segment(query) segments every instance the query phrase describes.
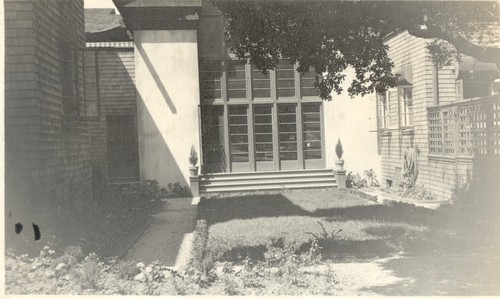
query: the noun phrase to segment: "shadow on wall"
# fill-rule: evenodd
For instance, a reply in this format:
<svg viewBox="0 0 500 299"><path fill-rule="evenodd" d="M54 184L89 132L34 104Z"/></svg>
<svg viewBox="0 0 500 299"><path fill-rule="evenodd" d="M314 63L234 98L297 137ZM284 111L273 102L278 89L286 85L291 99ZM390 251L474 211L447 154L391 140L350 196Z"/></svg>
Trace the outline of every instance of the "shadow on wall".
<svg viewBox="0 0 500 299"><path fill-rule="evenodd" d="M175 140L170 140L170 142L162 131L166 129L159 127L163 122L161 112L159 115L158 111L152 111L144 102L140 94L138 94L138 119L142 119L142 129L139 130L139 152L140 174L141 180L150 179L156 179L161 187L167 187L168 183L174 183L178 182L184 186L189 186L189 182L184 179L183 173L180 167L168 145L175 146L176 144ZM186 153L186 160L187 162L188 153Z"/></svg>
<svg viewBox="0 0 500 299"><path fill-rule="evenodd" d="M143 48L141 43L136 43L136 48L141 56L148 69L154 80L166 103L170 109L172 113L172 114L176 114L177 112L176 108L171 98L161 80L156 70L147 54Z"/></svg>

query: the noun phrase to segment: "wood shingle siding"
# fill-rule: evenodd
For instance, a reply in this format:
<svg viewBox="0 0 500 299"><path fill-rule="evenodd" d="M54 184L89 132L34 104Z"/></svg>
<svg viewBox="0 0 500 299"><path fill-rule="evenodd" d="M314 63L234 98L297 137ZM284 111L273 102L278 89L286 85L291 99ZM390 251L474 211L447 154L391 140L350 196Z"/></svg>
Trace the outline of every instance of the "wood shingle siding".
<svg viewBox="0 0 500 299"><path fill-rule="evenodd" d="M92 197L89 123L65 117L62 111L61 76L61 44L67 44L77 48L84 46L83 1L58 1L54 0L38 1L10 1L4 1L5 8L6 52L5 63L6 83L5 104L6 128L6 209L10 210L15 217L39 224L43 232L48 227L57 227L65 216L76 220L84 218L89 209ZM71 223L67 223L67 227L71 227Z"/></svg>
<svg viewBox="0 0 500 299"><path fill-rule="evenodd" d="M402 167L404 150L408 145L418 148L418 167L419 171L416 184L423 185L430 191L442 199L450 199L454 187L457 183L462 184L468 179L469 184L473 178L481 179L485 176L495 178L500 181L499 171L500 167L500 159L494 158L488 160L473 158L466 159L438 157L429 154L429 128L428 107L434 106L438 99L440 105L456 102L455 79L458 71L455 66L446 66L438 71L438 79L439 93L436 92L435 69L426 48L427 40L414 37L404 32L387 39L386 43L389 47L389 54L395 64L395 70L410 66L412 71L413 103L414 111L412 131L399 130L397 126L392 121L397 119L397 97L392 97L390 102L391 124L388 129L379 131L381 148L382 164L382 185L392 178L396 167Z"/></svg>
<svg viewBox="0 0 500 299"><path fill-rule="evenodd" d="M108 164L109 160L107 148L107 128L106 117L112 115L133 115L134 121L135 131L129 133L137 135L136 100L136 91L134 81L135 72L134 53L132 48L103 48L98 51L99 78L101 109L101 116L99 120L91 122L92 163L94 176L97 178L101 176L108 179Z"/></svg>

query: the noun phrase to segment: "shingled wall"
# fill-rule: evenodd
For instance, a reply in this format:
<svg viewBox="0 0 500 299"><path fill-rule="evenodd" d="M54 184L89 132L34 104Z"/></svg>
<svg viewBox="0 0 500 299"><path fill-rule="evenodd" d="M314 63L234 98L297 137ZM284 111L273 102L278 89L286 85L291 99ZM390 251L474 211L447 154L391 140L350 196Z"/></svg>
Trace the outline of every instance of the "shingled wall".
<svg viewBox="0 0 500 299"><path fill-rule="evenodd" d="M135 70L133 48L102 48L97 49L98 61L101 115L99 120L91 122L92 165L94 175L95 179L109 179L108 170L109 155L107 145L108 138L107 117L115 115L132 115L134 120L135 131L129 133L137 137L136 98L136 92L134 82Z"/></svg>
<svg viewBox="0 0 500 299"><path fill-rule="evenodd" d="M6 151L5 156L6 222L6 241L10 235L11 222L23 221L30 226L32 221L40 226L43 237L49 228L69 228L68 218L78 222L85 218L92 199L89 123L78 119L74 116L63 115L61 77L61 49L63 45L76 48L84 47L84 18L83 1L31 0L17 1L5 0L5 21L6 42L5 72L6 83L5 87Z"/></svg>

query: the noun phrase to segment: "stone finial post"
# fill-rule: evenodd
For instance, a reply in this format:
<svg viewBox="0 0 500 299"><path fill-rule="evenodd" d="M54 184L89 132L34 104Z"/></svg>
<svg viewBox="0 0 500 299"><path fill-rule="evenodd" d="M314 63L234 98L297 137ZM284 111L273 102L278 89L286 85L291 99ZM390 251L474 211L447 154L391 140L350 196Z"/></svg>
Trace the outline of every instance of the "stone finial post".
<svg viewBox="0 0 500 299"><path fill-rule="evenodd" d="M334 170L334 174L336 178L337 184L339 189L342 189L346 188L346 170Z"/></svg>
<svg viewBox="0 0 500 299"><path fill-rule="evenodd" d="M197 175L195 176L190 176L190 188L192 196L193 197L198 197L200 196L199 187L199 176Z"/></svg>

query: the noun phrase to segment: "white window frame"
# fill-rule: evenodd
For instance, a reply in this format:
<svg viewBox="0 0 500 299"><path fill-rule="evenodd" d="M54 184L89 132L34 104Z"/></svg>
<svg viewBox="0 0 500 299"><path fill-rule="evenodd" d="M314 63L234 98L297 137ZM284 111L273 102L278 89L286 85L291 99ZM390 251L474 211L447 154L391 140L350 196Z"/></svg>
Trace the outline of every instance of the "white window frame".
<svg viewBox="0 0 500 299"><path fill-rule="evenodd" d="M381 93L377 94L377 99L379 108L377 112L379 114L380 124L380 129L384 130L389 128L390 127L389 106L389 91L384 92L386 93Z"/></svg>
<svg viewBox="0 0 500 299"><path fill-rule="evenodd" d="M407 85L405 86L399 86L397 92L398 90L398 103L399 107L400 125L402 128L409 127L414 127L414 115L413 94L412 85ZM406 96L408 95L407 90L409 90L410 97Z"/></svg>

